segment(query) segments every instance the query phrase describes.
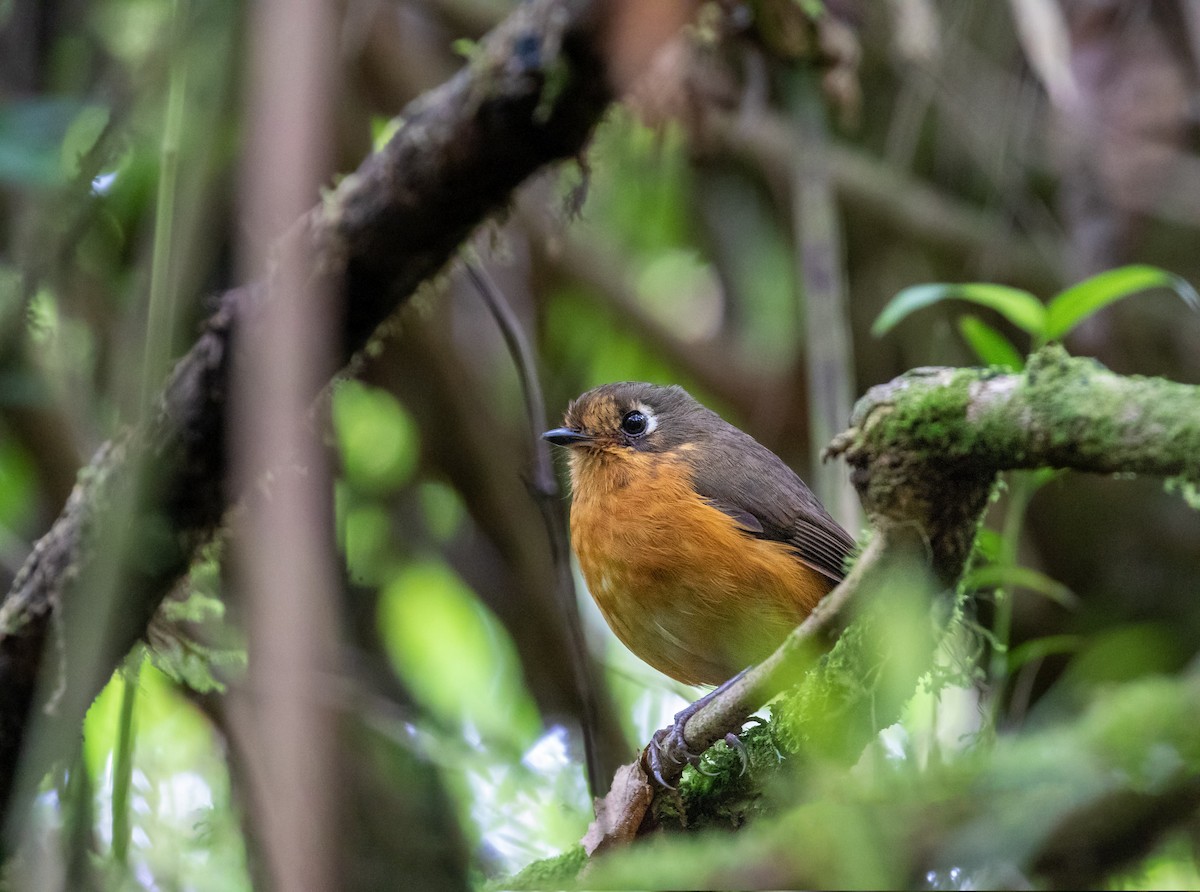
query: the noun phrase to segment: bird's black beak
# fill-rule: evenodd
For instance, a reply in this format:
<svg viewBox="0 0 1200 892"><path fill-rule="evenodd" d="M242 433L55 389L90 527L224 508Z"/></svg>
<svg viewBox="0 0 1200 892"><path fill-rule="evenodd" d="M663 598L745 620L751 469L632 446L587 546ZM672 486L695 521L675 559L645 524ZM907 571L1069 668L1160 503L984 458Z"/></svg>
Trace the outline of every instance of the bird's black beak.
<svg viewBox="0 0 1200 892"><path fill-rule="evenodd" d="M590 442L593 438L585 433L567 428L558 428L547 431L542 434L542 438L553 444L561 446L570 446L582 443Z"/></svg>

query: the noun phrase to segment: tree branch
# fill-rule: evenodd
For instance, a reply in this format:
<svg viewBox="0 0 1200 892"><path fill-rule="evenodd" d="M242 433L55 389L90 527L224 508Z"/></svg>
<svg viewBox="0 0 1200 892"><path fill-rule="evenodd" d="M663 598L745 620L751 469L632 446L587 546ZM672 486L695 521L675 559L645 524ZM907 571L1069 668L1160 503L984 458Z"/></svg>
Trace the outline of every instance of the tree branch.
<svg viewBox="0 0 1200 892"><path fill-rule="evenodd" d="M910 772L847 771L812 784L825 794L782 809L776 819L751 826L722 845L697 845L694 839L660 839L593 862L585 877L587 889L660 888L908 888L952 885L957 888L1096 888L1110 884L1113 873L1136 862L1176 830L1190 826L1200 807L1200 737L1194 717L1200 704L1200 678L1190 675L1178 679L1150 678L1106 693L1070 724L997 740L991 758L964 757L952 764Z"/></svg>
<svg viewBox="0 0 1200 892"><path fill-rule="evenodd" d="M851 429L834 440L829 454L842 456L863 474L883 461L936 462L964 473L1055 467L1098 473L1130 473L1197 478L1200 474L1200 388L1159 378L1117 375L1090 358L1070 357L1063 348L1052 344L1033 355L1022 374L999 374L987 369L921 368L870 390L857 405ZM883 493L873 488L871 498L883 502Z"/></svg>
<svg viewBox="0 0 1200 892"><path fill-rule="evenodd" d="M1052 260L1061 253L1047 234L1032 240L1012 230L1002 220L911 175L904 174L847 145L833 145L828 152L829 173L839 198L851 211L879 221L906 235L947 253L971 258L993 278L1016 283L1040 293L1052 293L1062 286L1062 275ZM775 115L761 112L738 117L715 113L707 115L696 132L698 150L719 151L746 158L763 169L777 182L788 182L789 173L810 149L787 122Z"/></svg>

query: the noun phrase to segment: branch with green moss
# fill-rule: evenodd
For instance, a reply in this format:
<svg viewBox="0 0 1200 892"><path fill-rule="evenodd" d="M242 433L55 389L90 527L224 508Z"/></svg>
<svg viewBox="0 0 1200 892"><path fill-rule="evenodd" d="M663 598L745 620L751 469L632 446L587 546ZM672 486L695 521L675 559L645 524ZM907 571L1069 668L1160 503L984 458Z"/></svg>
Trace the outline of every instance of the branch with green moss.
<svg viewBox="0 0 1200 892"><path fill-rule="evenodd" d="M1098 696L1085 713L1068 725L998 741L995 747L921 770L906 762L875 771L824 770L805 774L779 772L772 779L776 792L773 819L753 824L735 836L667 835L593 861L581 883L588 889L647 888L1095 888L1160 844L1173 828L1184 827L1200 807L1200 728L1194 720L1200 704L1200 677L1145 680ZM561 874L554 888L571 888Z"/></svg>
<svg viewBox="0 0 1200 892"><path fill-rule="evenodd" d="M917 369L887 384L871 389L856 408L851 429L834 441L829 454L842 455L860 474L871 473L873 489L863 494L869 502L884 506L895 502L877 489L892 485L892 478L878 475L878 464L884 458L904 455L903 464L935 462L964 473L1052 467L1099 473L1130 473L1200 479L1200 388L1157 378L1117 375L1093 360L1069 356L1063 348L1052 344L1032 356L1023 374L1006 374L977 369ZM892 505L902 518L908 512Z"/></svg>

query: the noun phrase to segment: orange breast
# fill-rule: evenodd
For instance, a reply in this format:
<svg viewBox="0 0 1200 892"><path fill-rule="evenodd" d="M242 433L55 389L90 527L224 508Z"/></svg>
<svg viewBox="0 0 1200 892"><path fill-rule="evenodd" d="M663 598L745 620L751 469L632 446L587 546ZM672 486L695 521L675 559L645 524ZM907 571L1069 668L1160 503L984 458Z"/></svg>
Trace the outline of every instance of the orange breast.
<svg viewBox="0 0 1200 892"><path fill-rule="evenodd" d="M664 673L686 683L718 684L770 653L830 589L830 583L798 560L784 544L755 538L740 530L729 516L700 499L692 489L689 469L680 455L621 451L573 454L571 464L573 492L571 528L574 549L590 591L613 631L636 655Z"/></svg>

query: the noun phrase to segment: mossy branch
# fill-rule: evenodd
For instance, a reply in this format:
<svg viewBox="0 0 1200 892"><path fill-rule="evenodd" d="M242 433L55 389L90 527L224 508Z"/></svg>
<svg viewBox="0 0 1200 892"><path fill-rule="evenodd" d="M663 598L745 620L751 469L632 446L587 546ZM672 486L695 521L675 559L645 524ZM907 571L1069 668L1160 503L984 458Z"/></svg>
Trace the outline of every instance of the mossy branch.
<svg viewBox="0 0 1200 892"><path fill-rule="evenodd" d="M1117 375L1093 360L1069 356L1063 348L1052 344L1032 356L1024 373L1013 374L984 369L918 369L869 391L856 407L849 430L836 439L829 454L842 455L857 469L877 464L887 456L903 456L902 468L918 463L934 463L965 472L1057 467L1097 473L1130 473L1197 478L1200 474L1200 389L1160 378ZM893 481L879 478L876 489ZM895 500L875 498L883 506Z"/></svg>
<svg viewBox="0 0 1200 892"><path fill-rule="evenodd" d="M965 755L953 764L932 766L919 773L910 765L883 772L823 770L818 777L799 778L784 771L772 783L797 795L789 804L776 797L776 813L731 837L667 836L593 862L581 884L590 889L649 888L966 888L1096 888L1159 843L1167 831L1192 819L1200 805L1200 728L1194 720L1200 704L1200 679L1193 675L1175 679L1147 679L1099 696L1075 723L1001 740L989 751ZM561 875L555 888L571 887Z"/></svg>

